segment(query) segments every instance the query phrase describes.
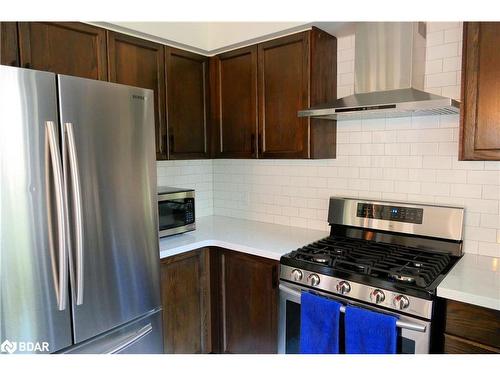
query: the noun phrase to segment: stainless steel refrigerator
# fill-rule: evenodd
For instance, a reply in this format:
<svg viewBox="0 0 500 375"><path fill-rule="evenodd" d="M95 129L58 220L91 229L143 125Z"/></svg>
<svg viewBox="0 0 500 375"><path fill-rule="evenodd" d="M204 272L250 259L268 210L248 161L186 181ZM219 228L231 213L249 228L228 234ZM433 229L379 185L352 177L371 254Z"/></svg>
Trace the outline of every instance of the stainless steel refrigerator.
<svg viewBox="0 0 500 375"><path fill-rule="evenodd" d="M137 353L162 353L163 347L159 283L159 251L157 222L155 145L154 140L154 96L151 90L31 70L0 66L0 286L0 346L2 352Z"/></svg>

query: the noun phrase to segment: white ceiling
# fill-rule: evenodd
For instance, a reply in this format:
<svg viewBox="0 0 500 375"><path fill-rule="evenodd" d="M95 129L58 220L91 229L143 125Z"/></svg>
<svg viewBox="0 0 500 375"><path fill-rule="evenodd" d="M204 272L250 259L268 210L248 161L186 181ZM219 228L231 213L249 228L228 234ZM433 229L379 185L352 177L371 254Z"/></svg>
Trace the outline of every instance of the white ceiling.
<svg viewBox="0 0 500 375"><path fill-rule="evenodd" d="M117 31L190 50L207 55L211 55L269 39L274 38L295 32L308 29L312 26L316 26L336 36L340 36L352 32L353 23L341 22L223 22L115 22L111 23L95 22L93 24Z"/></svg>

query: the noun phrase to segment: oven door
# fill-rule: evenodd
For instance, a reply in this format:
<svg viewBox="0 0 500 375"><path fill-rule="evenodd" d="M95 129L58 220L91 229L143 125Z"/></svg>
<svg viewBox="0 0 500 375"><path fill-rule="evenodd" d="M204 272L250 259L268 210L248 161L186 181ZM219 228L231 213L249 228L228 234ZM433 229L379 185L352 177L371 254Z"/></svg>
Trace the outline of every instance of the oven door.
<svg viewBox="0 0 500 375"><path fill-rule="evenodd" d="M159 233L160 237L162 237L189 231L195 229L195 202L194 191L183 192L160 194L158 198Z"/></svg>
<svg viewBox="0 0 500 375"><path fill-rule="evenodd" d="M287 354L296 354L300 352L300 303L302 291L313 290L302 286L299 286L280 280L279 328L278 335L278 353ZM403 354L429 354L430 336L431 325L429 321L389 312L364 303L361 303L329 294L319 292L314 289L314 292L321 295L335 300L341 302L345 305L349 304L365 308L371 310L393 315L398 318L398 326L402 326L407 328L398 328L398 353ZM341 321L340 330L343 331L343 319L341 316ZM341 331L341 352L343 340Z"/></svg>

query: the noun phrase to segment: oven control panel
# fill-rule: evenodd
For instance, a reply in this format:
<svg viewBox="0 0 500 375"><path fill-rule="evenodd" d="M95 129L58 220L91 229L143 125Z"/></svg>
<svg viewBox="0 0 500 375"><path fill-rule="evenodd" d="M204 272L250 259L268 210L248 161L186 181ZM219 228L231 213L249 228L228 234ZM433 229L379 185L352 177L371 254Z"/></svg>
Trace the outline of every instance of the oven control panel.
<svg viewBox="0 0 500 375"><path fill-rule="evenodd" d="M403 222L417 224L422 224L423 218L423 209L419 208L389 205L383 205L367 203L357 203L357 217Z"/></svg>
<svg viewBox="0 0 500 375"><path fill-rule="evenodd" d="M281 264L280 267L280 280L288 281L300 286L304 289L308 290L312 288L329 295L370 303L373 305L383 307L395 311L425 318L430 320L432 313L433 300L427 300L412 296L407 296L396 292L359 283L349 280L344 280L331 276L296 268Z"/></svg>

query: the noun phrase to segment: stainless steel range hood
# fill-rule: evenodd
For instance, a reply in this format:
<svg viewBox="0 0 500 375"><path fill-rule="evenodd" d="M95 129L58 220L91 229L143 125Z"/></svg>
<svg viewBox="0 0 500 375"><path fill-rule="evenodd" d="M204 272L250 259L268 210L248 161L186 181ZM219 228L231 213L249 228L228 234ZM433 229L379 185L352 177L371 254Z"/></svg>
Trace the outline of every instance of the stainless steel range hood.
<svg viewBox="0 0 500 375"><path fill-rule="evenodd" d="M369 22L356 24L355 41L355 85L354 94L323 105L298 112L299 117L306 117L341 120L350 119L390 117L403 117L417 115L454 114L459 112L460 103L456 100L429 93L423 91L424 85L425 63L425 42L426 36L425 23L419 22L384 23Z"/></svg>

